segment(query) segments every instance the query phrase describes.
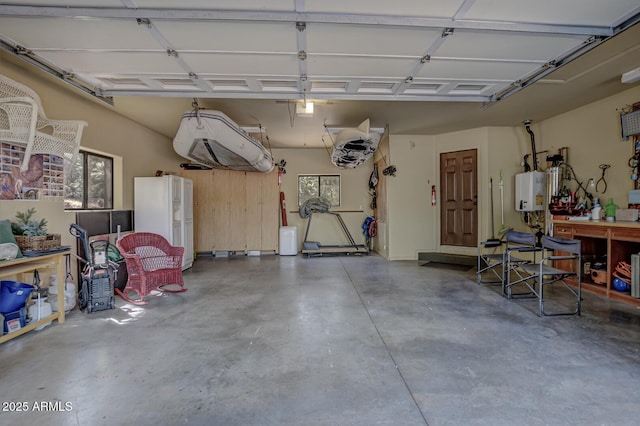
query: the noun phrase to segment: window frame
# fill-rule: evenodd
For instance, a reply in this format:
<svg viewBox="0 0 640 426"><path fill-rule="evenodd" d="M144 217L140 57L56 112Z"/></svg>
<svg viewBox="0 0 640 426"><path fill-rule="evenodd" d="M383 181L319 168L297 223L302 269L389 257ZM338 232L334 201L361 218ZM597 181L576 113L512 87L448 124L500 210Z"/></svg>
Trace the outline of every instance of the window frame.
<svg viewBox="0 0 640 426"><path fill-rule="evenodd" d="M322 186L320 181L323 177L338 178L338 203L331 206L332 207L341 207L341 175L336 173L329 174L325 173L320 173L316 174L310 173L305 174L298 174L297 179L297 189L298 207L301 207L302 204L300 194L301 196L301 187L300 183L302 178L317 177L318 179L318 194L313 196L322 197Z"/></svg>
<svg viewBox="0 0 640 426"><path fill-rule="evenodd" d="M114 197L114 170L115 160L112 156L81 149L78 152L78 157L81 153L83 159L82 182L82 203L81 207L75 208L65 206L65 210L69 211L92 210L113 210L115 202ZM108 193L108 197L111 201L111 205L103 207L88 207L89 191L89 162L90 157L109 160L111 165L109 174L110 178L109 186L106 190ZM64 200L66 205L66 186L65 188ZM65 185L67 178L65 175Z"/></svg>

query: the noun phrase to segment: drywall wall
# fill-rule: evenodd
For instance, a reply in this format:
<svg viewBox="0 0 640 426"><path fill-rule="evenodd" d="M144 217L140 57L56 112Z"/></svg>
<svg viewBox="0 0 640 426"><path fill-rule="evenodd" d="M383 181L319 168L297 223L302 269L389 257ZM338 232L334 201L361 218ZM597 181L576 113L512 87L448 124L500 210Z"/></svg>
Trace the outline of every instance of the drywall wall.
<svg viewBox="0 0 640 426"><path fill-rule="evenodd" d="M428 251L475 255L475 248L439 246L439 210L428 205L430 182L439 180L438 160L440 153L467 149L478 149L478 186L479 236L482 241L491 235L491 210L489 180L494 179L494 215L495 231L498 235L502 224L500 204L500 170L503 174L504 214L504 227L525 231L530 229L520 213L515 211L515 175L524 171L521 165L524 155L532 153L530 137L523 125L515 127L490 127L430 136L406 136L390 135L388 156L398 169L397 177L389 179L388 189L389 219L388 227L389 243L389 259L417 259L417 252ZM605 202L611 197L620 207L628 204L628 191L634 187L627 162L633 151L632 141L621 141L619 111L640 100L640 86L539 123L531 123L535 137L539 168L542 172L547 168L546 155L556 153L559 148L569 147L569 161L578 178L585 186L590 177L597 179L601 176L600 164L610 164L606 177L608 186L605 194L602 183L595 195ZM575 181L568 184L571 190L578 189Z"/></svg>
<svg viewBox="0 0 640 426"><path fill-rule="evenodd" d="M632 189L631 170L627 163L633 152L632 137L627 141L622 140L619 111L640 100L640 85L624 92L541 122L533 125L538 150L548 150L554 154L560 147L569 147L569 153L567 161L573 168L577 178L586 187L589 179L593 177L596 181L602 176L599 164L608 164L612 166L606 172L607 189L604 193L604 185L601 183L595 195L605 202L611 197L617 205L626 207L628 203L628 191ZM577 182L573 181L568 185L574 190L578 188Z"/></svg>
<svg viewBox="0 0 640 426"><path fill-rule="evenodd" d="M287 210L288 225L297 227L299 249L301 249L307 223L307 219L301 218L298 212L297 177L301 174L339 174L341 178L341 206L331 209L340 213L349 231L357 244L364 244L364 235L361 227L366 217L371 215L372 211L369 206L371 201L368 192L368 185L369 177L373 169L373 162L370 158L366 163L354 169L339 169L332 164L328 152L323 149L273 149L274 160L286 159L286 173L282 177L281 191L285 194ZM330 215L314 215L312 225L309 232L309 241L318 241L325 245L344 245L348 242L336 218Z"/></svg>
<svg viewBox="0 0 640 426"><path fill-rule="evenodd" d="M388 229L388 210L387 187L387 183L389 179L393 179L393 176L388 176L384 174L384 170L388 167L394 165L391 161L389 150L389 134L386 130L381 140L377 150L374 155L374 160L378 165L378 185L376 189L377 193L377 215L376 219L377 231L377 235L372 240L373 250L380 255L388 259L389 255L388 242L389 238Z"/></svg>
<svg viewBox="0 0 640 426"><path fill-rule="evenodd" d="M0 204L0 219L10 219L12 222L16 220L15 215L19 212L25 212L31 208L35 208L36 212L34 216L35 220L47 219L47 226L48 233L61 234L61 244L75 247L75 238L69 234L69 225L75 221L75 213L64 212L64 206L62 201L17 200L15 201L2 201Z"/></svg>
<svg viewBox="0 0 640 426"><path fill-rule="evenodd" d="M80 147L122 157L122 192L121 197L123 205L118 207L126 209L133 209L133 177L138 176L153 176L157 170L180 172L179 163L185 161L175 153L170 139L115 113L109 105L88 96L55 79L51 76L14 58L9 58L4 54L0 54L0 73L32 88L41 98L47 116L53 119L70 119L87 121L88 125L84 130Z"/></svg>
<svg viewBox="0 0 640 426"><path fill-rule="evenodd" d="M437 208L430 206L430 186L438 177L438 155L443 152L474 148L478 149L479 229L481 239L490 236L490 209L488 184L489 178L499 179L500 168L504 171L505 225L523 230L522 217L513 210L513 176L522 170L519 164L524 154L530 152L529 137L523 126L504 128L483 128L430 136L389 136L388 146L383 139L378 155L397 167L397 175L388 179L388 222L378 226L388 246L388 259L415 259L420 251L464 252L472 255L474 250L439 246L439 220ZM0 72L32 87L41 94L48 116L61 119L82 119L89 122L82 141L82 147L122 156L122 208L133 208L133 176L153 175L157 169L177 171L182 159L173 152L169 139L114 113L109 107L73 91L41 72L10 61L0 53ZM583 181L600 176L599 164L606 163L612 166L607 172L608 192L597 194L603 198L611 197L621 206L627 204L627 191L632 188L627 160L632 154L631 142L621 142L618 110L640 100L640 85L624 92L539 123L534 122L532 127L536 135L537 150L553 152L562 147L570 147L568 161L573 167L579 179ZM297 209L297 173L341 173L343 185L343 210L357 210L342 215L359 243L363 241L360 225L369 214L368 178L372 167L371 161L358 169L342 171L332 166L325 150L301 149L297 150L273 150L277 159L284 158L289 162L283 184L289 211ZM71 223L60 205L36 201L38 208L52 223ZM342 235L333 223L318 224L322 241L341 242ZM16 201L0 205L0 217L12 217L15 211L23 211L34 202ZM289 220L299 228L299 240L303 239L306 222L290 212ZM494 212L495 224L501 223L497 207ZM500 191L494 188L497 201Z"/></svg>
<svg viewBox="0 0 640 426"><path fill-rule="evenodd" d="M439 237L436 233L437 213L438 206L432 206L430 194L432 184L438 184L438 171L436 149L433 136L409 136L391 135L389 139L390 159L397 169L396 176L387 178L388 246L389 260L417 259L417 253L423 251L431 252L437 250Z"/></svg>
<svg viewBox="0 0 640 426"><path fill-rule="evenodd" d="M47 116L53 119L87 120L88 124L83 133L81 148L114 156L114 200L116 208L133 209L133 176L153 176L157 169L179 172L179 163L183 160L174 152L169 139L112 111L110 106L78 92L43 72L25 64L0 52L0 73L32 88L40 96ZM69 225L75 221L75 212L65 212L63 200L49 201L15 200L17 201L1 201L0 206L0 218L14 219L16 213L35 207L37 218L47 218L49 232L62 234L62 245L69 245L75 248L75 238L68 233ZM70 271L76 271L75 260Z"/></svg>
<svg viewBox="0 0 640 426"><path fill-rule="evenodd" d="M475 255L477 250L473 247L440 246L439 159L441 153L472 149L478 150L478 205L479 237L482 241L491 235L491 208L489 182L492 177L494 181L494 213L495 233L499 232L502 223L500 208L499 186L500 170L503 170L504 180L505 226L521 229L525 226L513 208L513 187L514 175L519 172L520 160L528 148L526 141L517 128L487 127L431 136L406 136L390 135L390 156L398 169L397 176L388 180L388 212L389 259L398 260L417 259L420 252L438 252L469 255ZM438 206L431 206L431 185L436 185Z"/></svg>
<svg viewBox="0 0 640 426"><path fill-rule="evenodd" d="M494 189L494 213L495 237L501 237L501 227L503 232L507 229L513 229L521 231L527 231L531 229L524 221L522 215L515 210L515 175L524 171L521 163L524 155L531 152L531 145L529 136L523 127L488 127L487 142L487 173L479 183L483 195L479 198L482 205L480 218L487 218L482 220L480 238L485 241L491 234L490 214L491 210L489 187L489 179L493 177ZM502 173L503 179L502 187L503 201L501 204L500 187L500 177ZM502 221L502 203L504 207L504 227Z"/></svg>

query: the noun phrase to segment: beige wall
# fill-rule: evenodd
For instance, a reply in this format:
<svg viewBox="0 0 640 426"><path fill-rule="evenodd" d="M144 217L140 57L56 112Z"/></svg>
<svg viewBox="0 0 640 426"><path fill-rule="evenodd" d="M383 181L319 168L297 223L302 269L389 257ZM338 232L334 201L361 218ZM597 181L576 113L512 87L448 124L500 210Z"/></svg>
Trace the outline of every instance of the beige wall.
<svg viewBox="0 0 640 426"><path fill-rule="evenodd" d="M431 185L436 185L439 204L439 158L441 153L471 149L476 149L478 153L478 214L479 238L483 240L491 236L491 203L489 183L492 177L494 185L494 218L495 234L499 235L502 223L500 201L500 170L503 170L504 216L505 227L523 230L526 226L514 209L514 174L521 172L520 161L530 146L528 136L524 130L508 127L488 127L430 136L404 136L392 135L390 139L390 156L398 168L397 178L389 178L388 190L389 208L389 259L396 260L417 259L419 252L439 252L470 255L475 255L475 248L448 246L440 246L440 205L432 206L430 201Z"/></svg>
<svg viewBox="0 0 640 426"><path fill-rule="evenodd" d="M630 178L631 170L626 164L633 153L633 143L630 138L627 142L621 139L619 111L640 100L640 85L636 87L616 95L552 118L532 127L535 132L538 148L555 152L560 147L569 147L568 163L572 166L579 180L584 181L585 187L589 178L599 179L601 175L600 164L608 164L612 167L606 171L606 179L608 184L607 193L596 193L605 203L611 197L617 205L626 207L628 203L628 191L634 188ZM577 184L573 181L571 189L577 189Z"/></svg>
<svg viewBox="0 0 640 426"><path fill-rule="evenodd" d="M382 141L377 157L384 155L387 164L397 166L397 176L387 178L388 221L379 225L379 250L390 259L415 259L420 251L439 251L474 255L475 250L439 246L439 206L430 206L430 190L433 183L439 188L438 160L440 153L468 149L478 149L478 190L480 239L490 237L490 201L488 184L490 177L494 179L494 218L497 232L500 227L499 180L501 168L504 173L505 226L518 229L527 229L514 209L514 175L522 171L520 163L524 154L530 152L530 139L523 126L481 128L439 135L421 136L392 135ZM179 172L179 163L183 161L173 150L169 139L114 113L110 107L68 88L51 77L0 54L0 73L32 87L42 98L46 112L53 119L82 119L90 123L83 134L82 147L122 157L122 193L116 198L124 209L133 208L133 176L152 176L157 169ZM600 177L599 164L606 163L612 166L607 172L608 189L606 194L597 194L605 200L612 197L619 206L627 205L627 191L633 187L627 162L632 153L632 143L620 141L619 110L640 100L640 86L539 123L533 123L532 128L536 135L537 150L554 152L561 147L569 147L569 161L582 181ZM368 181L372 168L372 160L355 170L339 170L330 163L329 154L323 149L274 149L274 157L287 159L287 173L282 179L289 212L297 209L297 174L339 173L342 178L342 210L355 210L342 215L356 241L363 244L361 224L372 212L369 207ZM11 201L0 203L0 217L13 217L16 211L23 211L34 204L38 213L49 220L51 232L62 233L65 245L73 241L66 231L74 216L63 211L62 202ZM334 220L315 220L309 238L327 244L345 244L344 237ZM303 239L306 222L296 214L289 213L289 223L298 227L299 241ZM543 155L540 159L542 168L546 167Z"/></svg>
<svg viewBox="0 0 640 426"><path fill-rule="evenodd" d="M439 245L439 208L430 206L430 186L434 181L439 189L439 155L444 152L471 149L478 149L478 202L480 239L484 240L491 235L491 208L489 186L490 177L494 182L494 218L496 236L501 229L500 194L500 169L504 175L504 209L505 227L523 231L529 229L521 214L515 211L515 174L523 172L521 164L524 155L531 152L530 137L523 125L515 127L489 127L429 136L407 136L391 135L389 145L390 162L398 167L397 177L389 179L388 189L389 211L388 235L389 241L389 260L416 259L419 252L439 252L475 255L475 249ZM539 123L532 123L537 151L557 152L558 148L569 147L569 162L581 181L587 182L590 177L600 178L599 163L611 164L606 176L608 187L606 194L596 193L605 203L611 196L620 207L628 204L628 191L633 187L627 162L633 151L632 141L621 141L620 132L619 111L640 100L640 87L635 87L622 93L588 105ZM537 158L541 172L546 169L546 152ZM570 188L578 188L574 181Z"/></svg>
<svg viewBox="0 0 640 426"><path fill-rule="evenodd" d="M385 258L389 259L389 241L388 218L388 198L387 200L388 189L387 182L394 177L384 176L383 170L392 164L390 160L389 137L388 129L384 134L381 140L377 150L374 156L374 161L379 163L379 182L384 180L384 185L378 185L378 199L377 197L378 212L385 211L384 217L376 217L377 227L377 236L372 239L373 250Z"/></svg>
<svg viewBox="0 0 640 426"><path fill-rule="evenodd" d="M115 207L129 209L133 209L133 176L153 176L157 169L179 172L179 163L183 161L173 150L170 139L113 112L110 106L69 88L42 72L13 59L9 60L4 54L0 54L0 73L32 88L41 98L47 116L53 119L66 119L83 120L89 123L83 133L81 147L89 150L114 155L114 165ZM0 218L14 219L15 213L35 206L37 218L46 218L48 222L48 232L62 234L62 244L75 247L75 239L68 233L69 225L75 221L74 213L65 212L63 201L20 201L0 201ZM75 273L75 264L72 269Z"/></svg>
<svg viewBox="0 0 640 426"><path fill-rule="evenodd" d="M504 229L513 229L523 231L529 230L522 217L515 209L515 175L525 170L521 165L524 155L531 151L531 145L529 136L523 125L522 127L492 127L488 128L487 156L486 161L487 172L479 183L480 190L479 199L481 207L479 211L480 217L480 240L485 240L491 236L491 208L489 188L489 179L493 177L494 191L494 210L495 236L499 237L502 226L500 192L500 172L502 171L503 179ZM537 147L537 152L541 149Z"/></svg>
<svg viewBox="0 0 640 426"><path fill-rule="evenodd" d="M373 214L369 206L371 201L368 191L368 184L374 161L369 160L363 165L355 169L338 169L331 163L329 153L324 149L273 149L274 160L286 159L286 172L283 176L281 190L285 195L287 210L288 225L297 227L299 247L301 250L307 223L307 219L302 219L298 212L297 187L297 176L301 174L339 174L341 178L341 206L331 209L340 213L349 231L357 244L364 244L364 237L361 226L367 216ZM325 245L346 245L348 241L335 217L328 215L314 215L308 238L311 241L317 241Z"/></svg>
<svg viewBox="0 0 640 426"><path fill-rule="evenodd" d="M418 251L435 251L437 246L437 239L435 231L436 215L436 207L431 206L430 190L432 184L437 184L437 171L435 149L432 136L400 136L392 134L389 139L390 163L397 168L396 176L387 178L388 244L389 260L408 259L416 259Z"/></svg>
<svg viewBox="0 0 640 426"><path fill-rule="evenodd" d="M84 130L80 147L122 157L122 208L129 209L133 207L133 176L153 176L158 169L180 173L179 163L185 161L174 152L170 139L115 113L109 105L101 101L95 100L84 94L67 86L45 73L5 55L0 55L0 73L32 88L41 98L47 116L53 119L70 119L87 121L88 125Z"/></svg>

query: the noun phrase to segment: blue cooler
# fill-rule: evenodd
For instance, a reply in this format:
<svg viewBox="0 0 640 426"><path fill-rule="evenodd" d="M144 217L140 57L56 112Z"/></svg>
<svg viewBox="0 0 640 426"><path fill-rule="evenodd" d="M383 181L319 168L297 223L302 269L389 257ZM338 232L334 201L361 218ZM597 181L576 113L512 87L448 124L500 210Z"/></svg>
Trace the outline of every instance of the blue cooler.
<svg viewBox="0 0 640 426"><path fill-rule="evenodd" d="M7 313L14 313L24 307L25 304L30 294L35 288L34 286L26 283L11 281L0 281L0 313L6 314Z"/></svg>

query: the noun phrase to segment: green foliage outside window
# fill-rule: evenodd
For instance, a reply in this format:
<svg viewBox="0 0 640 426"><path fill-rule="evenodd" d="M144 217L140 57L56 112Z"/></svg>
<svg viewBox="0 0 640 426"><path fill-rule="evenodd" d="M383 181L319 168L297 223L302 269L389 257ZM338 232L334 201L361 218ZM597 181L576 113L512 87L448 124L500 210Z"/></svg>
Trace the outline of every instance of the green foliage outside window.
<svg viewBox="0 0 640 426"><path fill-rule="evenodd" d="M73 166L68 174L65 178L65 209L113 209L113 159L105 156L84 151L80 151Z"/></svg>
<svg viewBox="0 0 640 426"><path fill-rule="evenodd" d="M340 175L298 175L298 205L301 206L307 199L315 197L322 197L328 199L332 206L340 206Z"/></svg>

